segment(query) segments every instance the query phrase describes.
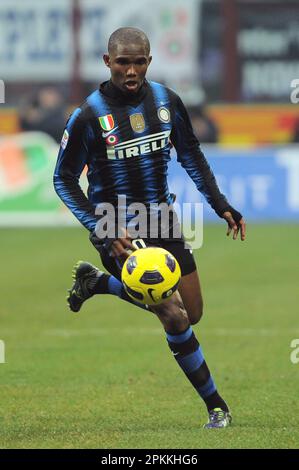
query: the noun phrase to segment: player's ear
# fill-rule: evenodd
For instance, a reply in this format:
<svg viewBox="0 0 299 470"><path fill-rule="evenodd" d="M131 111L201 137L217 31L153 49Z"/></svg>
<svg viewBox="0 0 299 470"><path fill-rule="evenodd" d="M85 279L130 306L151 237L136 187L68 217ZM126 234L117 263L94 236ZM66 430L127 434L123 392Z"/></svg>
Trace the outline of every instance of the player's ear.
<svg viewBox="0 0 299 470"><path fill-rule="evenodd" d="M110 56L108 54L104 54L103 57L104 62L106 66L110 68Z"/></svg>
<svg viewBox="0 0 299 470"><path fill-rule="evenodd" d="M149 56L148 60L148 64L149 66L152 60L152 56Z"/></svg>

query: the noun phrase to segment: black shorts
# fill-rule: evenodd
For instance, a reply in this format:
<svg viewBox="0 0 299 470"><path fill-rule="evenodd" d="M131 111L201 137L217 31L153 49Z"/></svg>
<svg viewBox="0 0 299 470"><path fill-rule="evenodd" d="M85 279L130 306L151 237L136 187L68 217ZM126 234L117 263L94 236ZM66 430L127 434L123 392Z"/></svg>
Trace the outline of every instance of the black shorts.
<svg viewBox="0 0 299 470"><path fill-rule="evenodd" d="M193 256L192 251L188 246L183 237L175 239L161 239L163 238L155 239L143 239L147 246L158 246L163 248L170 252L177 260L180 266L182 277L193 272L196 270L196 264ZM100 252L102 263L105 268L114 276L119 279L121 278L121 267L113 257L108 254L107 250L103 247Z"/></svg>

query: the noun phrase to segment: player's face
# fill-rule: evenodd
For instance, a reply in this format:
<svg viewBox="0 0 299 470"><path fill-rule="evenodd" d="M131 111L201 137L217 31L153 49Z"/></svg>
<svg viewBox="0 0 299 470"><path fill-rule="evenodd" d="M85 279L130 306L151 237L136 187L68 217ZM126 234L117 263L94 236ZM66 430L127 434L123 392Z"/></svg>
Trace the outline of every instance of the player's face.
<svg viewBox="0 0 299 470"><path fill-rule="evenodd" d="M112 82L123 91L127 93L137 93L143 83L147 70L152 58L146 51L146 48L142 45L135 44L125 45L119 44L112 54L108 55L104 55L104 62L110 69Z"/></svg>

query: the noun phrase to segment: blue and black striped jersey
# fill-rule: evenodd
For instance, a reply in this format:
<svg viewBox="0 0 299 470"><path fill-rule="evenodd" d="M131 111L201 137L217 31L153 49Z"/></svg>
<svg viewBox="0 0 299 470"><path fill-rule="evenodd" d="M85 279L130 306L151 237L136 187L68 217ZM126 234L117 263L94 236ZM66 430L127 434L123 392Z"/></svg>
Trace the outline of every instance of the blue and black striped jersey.
<svg viewBox="0 0 299 470"><path fill-rule="evenodd" d="M131 97L122 93L110 81L102 84L99 89L90 95L80 107L75 110L68 120L63 136L54 175L54 187L59 196L78 219L88 230L94 231L97 220L95 209L98 204L105 203L117 204L119 195L126 195L127 206L135 202L147 205L164 202L171 204L174 200L169 191L167 180L167 165L170 158L171 146L175 147L178 160L185 169L200 191L218 214L222 215L229 205L225 197L220 192L212 172L193 132L188 114L180 98L170 89L158 83L147 80L137 94ZM87 166L88 189L87 198L79 186L79 178L85 166Z"/></svg>

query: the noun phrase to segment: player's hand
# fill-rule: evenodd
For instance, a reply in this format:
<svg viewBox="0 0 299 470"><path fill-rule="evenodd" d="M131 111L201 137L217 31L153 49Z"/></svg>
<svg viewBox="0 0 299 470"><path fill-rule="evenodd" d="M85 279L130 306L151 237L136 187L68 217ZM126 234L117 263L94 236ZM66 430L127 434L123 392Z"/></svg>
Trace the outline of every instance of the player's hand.
<svg viewBox="0 0 299 470"><path fill-rule="evenodd" d="M245 221L243 218L239 221L238 225L235 221L232 216L231 212L227 211L223 213L222 217L227 221L228 227L227 231L227 235L228 237L233 230L233 240L236 240L238 236L239 231L240 233L240 237L242 241L244 241L246 236L246 226Z"/></svg>
<svg viewBox="0 0 299 470"><path fill-rule="evenodd" d="M127 231L123 229L122 231L123 231L124 236L113 241L110 248L110 252L112 257L114 257L119 258L121 261L125 261L127 257L128 258L132 251L134 251L134 248L131 242L132 239Z"/></svg>

